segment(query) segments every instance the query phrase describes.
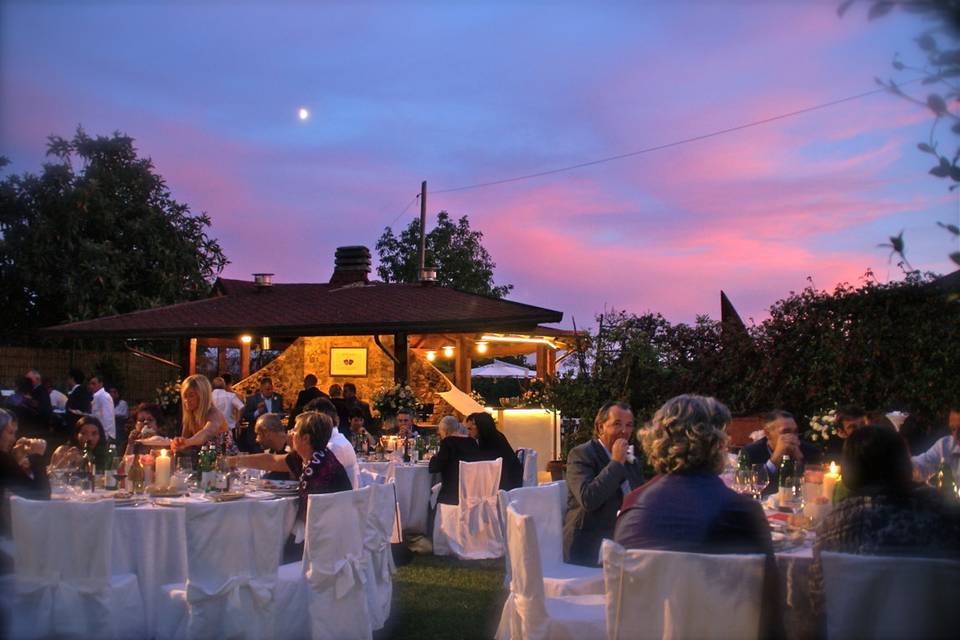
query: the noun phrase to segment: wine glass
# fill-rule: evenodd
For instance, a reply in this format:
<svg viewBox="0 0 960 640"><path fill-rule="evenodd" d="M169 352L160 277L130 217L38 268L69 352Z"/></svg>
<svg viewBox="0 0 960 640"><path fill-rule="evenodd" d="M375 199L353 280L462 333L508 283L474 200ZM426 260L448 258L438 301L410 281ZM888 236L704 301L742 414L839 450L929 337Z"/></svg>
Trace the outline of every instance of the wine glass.
<svg viewBox="0 0 960 640"><path fill-rule="evenodd" d="M762 493L769 483L769 478L766 466L765 464L758 464L751 467L752 475L751 480L753 497L758 500L762 500Z"/></svg>
<svg viewBox="0 0 960 640"><path fill-rule="evenodd" d="M797 514L803 511L803 474L792 474L780 479L780 483L778 495L780 506L787 509L793 514Z"/></svg>
<svg viewBox="0 0 960 640"><path fill-rule="evenodd" d="M753 469L735 469L733 476L732 488L739 494L752 494L753 490Z"/></svg>

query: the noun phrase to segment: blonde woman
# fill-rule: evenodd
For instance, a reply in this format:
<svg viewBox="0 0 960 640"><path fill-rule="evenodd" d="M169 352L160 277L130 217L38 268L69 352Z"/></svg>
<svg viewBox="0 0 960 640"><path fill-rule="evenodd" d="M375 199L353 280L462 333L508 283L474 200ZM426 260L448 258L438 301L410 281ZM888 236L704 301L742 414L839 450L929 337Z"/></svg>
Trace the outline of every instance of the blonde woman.
<svg viewBox="0 0 960 640"><path fill-rule="evenodd" d="M226 419L219 409L213 404L211 383L204 375L191 375L183 381L180 388L182 407L182 435L172 441L172 450L176 452L187 448L201 446L209 442L229 455L235 455L237 451L232 439Z"/></svg>

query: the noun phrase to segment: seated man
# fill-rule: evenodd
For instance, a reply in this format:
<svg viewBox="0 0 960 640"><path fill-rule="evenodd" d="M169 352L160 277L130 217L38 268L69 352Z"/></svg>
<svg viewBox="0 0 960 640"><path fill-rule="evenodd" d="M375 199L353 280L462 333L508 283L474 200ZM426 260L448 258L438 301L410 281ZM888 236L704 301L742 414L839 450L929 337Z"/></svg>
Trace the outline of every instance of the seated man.
<svg viewBox="0 0 960 640"><path fill-rule="evenodd" d="M628 459L628 441L634 426L633 412L628 404L620 402L606 402L595 418L595 438L572 449L567 458L566 479L568 490L568 506L563 531L564 562L596 567L599 563L599 552L602 540L612 536L617 515L624 497L643 483L642 467L636 459Z"/></svg>
<svg viewBox="0 0 960 640"><path fill-rule="evenodd" d="M429 472L441 474L441 484L437 499L438 503L454 505L459 504L459 461L472 462L482 459L477 441L461 432L459 422L452 416L445 416L438 426L438 432L440 439L440 444L437 454L432 457L429 462Z"/></svg>
<svg viewBox="0 0 960 640"><path fill-rule="evenodd" d="M923 453L913 457L912 462L916 475L920 480L925 481L938 471L941 464L946 463L951 469L955 481L960 483L960 402L949 411L948 424L950 434L942 437Z"/></svg>
<svg viewBox="0 0 960 640"><path fill-rule="evenodd" d="M266 454L286 456L291 450L287 431L279 414L269 413L260 416L257 420L255 427L256 441ZM264 476L265 479L274 480L294 480L289 468L282 471L271 471Z"/></svg>
<svg viewBox="0 0 960 640"><path fill-rule="evenodd" d="M766 494L774 493L779 489L778 466L784 455L790 456L794 461L806 464L819 464L821 460L821 453L816 447L799 439L797 423L791 413L781 410L774 410L762 416L763 428L766 436L744 448L752 465L765 464L768 473L769 483L762 493Z"/></svg>
<svg viewBox="0 0 960 640"><path fill-rule="evenodd" d="M813 549L814 559L810 574L811 586L810 592L815 609L821 608L823 599L821 552L830 551L852 554L960 558L960 514L955 504L947 504L932 488L913 484L911 462L903 439L893 430L875 426L859 428L845 440L842 459L842 481L851 494L834 508L819 527Z"/></svg>

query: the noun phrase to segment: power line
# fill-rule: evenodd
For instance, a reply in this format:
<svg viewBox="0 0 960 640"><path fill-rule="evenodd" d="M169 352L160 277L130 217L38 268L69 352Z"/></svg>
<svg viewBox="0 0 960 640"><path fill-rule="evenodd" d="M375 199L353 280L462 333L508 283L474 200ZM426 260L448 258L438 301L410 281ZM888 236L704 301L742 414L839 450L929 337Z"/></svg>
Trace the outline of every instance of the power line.
<svg viewBox="0 0 960 640"><path fill-rule="evenodd" d="M387 226L392 228L392 225L406 213L409 209L420 197L420 193L417 193L404 208Z"/></svg>
<svg viewBox="0 0 960 640"><path fill-rule="evenodd" d="M523 175L451 188L435 190L431 190L431 194L449 193L488 187L526 180L560 173L623 159L683 145L762 125L864 98L879 93L887 92L888 88L879 88L866 92L755 121L671 142L649 147L634 151L567 166ZM897 85L902 86L917 81L911 80Z"/></svg>

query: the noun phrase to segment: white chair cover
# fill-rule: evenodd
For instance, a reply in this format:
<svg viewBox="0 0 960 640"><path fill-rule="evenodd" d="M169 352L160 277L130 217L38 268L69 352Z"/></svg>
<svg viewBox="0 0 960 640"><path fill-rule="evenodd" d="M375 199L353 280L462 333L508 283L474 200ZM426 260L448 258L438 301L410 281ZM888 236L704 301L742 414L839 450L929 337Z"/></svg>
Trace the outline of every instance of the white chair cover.
<svg viewBox="0 0 960 640"><path fill-rule="evenodd" d="M48 638L125 637L141 636L145 633L143 604L137 578L134 574L111 575L111 559L114 513L114 503L108 500L86 503L59 501L30 501L12 495L10 499L15 555L15 572L12 627L9 634L15 638Z"/></svg>
<svg viewBox="0 0 960 640"><path fill-rule="evenodd" d="M356 638L368 639L373 636L365 589L366 578L363 568L364 539L365 525L371 497L371 487L366 487L355 491L313 495L309 496L307 513L306 540L303 562L309 588L309 608L313 640L344 640Z"/></svg>
<svg viewBox="0 0 960 640"><path fill-rule="evenodd" d="M545 597L536 527L532 517L521 515L510 504L507 509L507 541L512 571L510 591L504 606L496 636L498 640L579 640L583 638L601 638L604 634L604 597L600 595L590 595L555 597Z"/></svg>
<svg viewBox="0 0 960 640"><path fill-rule="evenodd" d="M826 624L827 638L954 638L958 632L955 613L960 597L960 562L936 559L852 555L824 551L821 555L826 603Z"/></svg>
<svg viewBox="0 0 960 640"><path fill-rule="evenodd" d="M534 487L538 486L538 478L537 474L538 464L538 455L536 450L531 448L520 448L517 453L521 460L523 467L523 487Z"/></svg>
<svg viewBox="0 0 960 640"><path fill-rule="evenodd" d="M396 507L397 501L394 483L371 486L370 508L367 515L364 538L364 559L366 579L366 592L372 627L376 630L382 628L390 614L392 593L392 577L396 570L393 559L390 543L396 520Z"/></svg>
<svg viewBox="0 0 960 640"><path fill-rule="evenodd" d="M186 585L166 585L167 600L161 608L157 631L160 637L186 637L194 639L221 638L272 638L274 630L274 595L283 540L284 504L280 501L241 501L222 503L186 503L187 577Z"/></svg>
<svg viewBox="0 0 960 640"><path fill-rule="evenodd" d="M500 478L502 458L490 461L472 462L459 461L459 505L437 504L433 541L435 555L454 555L461 559L482 559L497 558L503 555L503 536L497 508L497 494Z"/></svg>
<svg viewBox="0 0 960 640"><path fill-rule="evenodd" d="M562 503L566 496L567 490L565 482L556 482L533 487L523 487L506 492L501 490L498 494L499 510L502 524L507 522L507 506L511 504L520 515L532 516L536 526L541 558L545 595L552 597L558 596L604 594L604 580L602 570L597 567L586 567L565 563L563 559ZM504 585L509 585L511 571L508 547Z"/></svg>
<svg viewBox="0 0 960 640"><path fill-rule="evenodd" d="M606 611L608 638L612 640L623 638L758 638L765 559L763 555L711 555L652 550L627 550L610 540L604 540L601 550L606 588Z"/></svg>

